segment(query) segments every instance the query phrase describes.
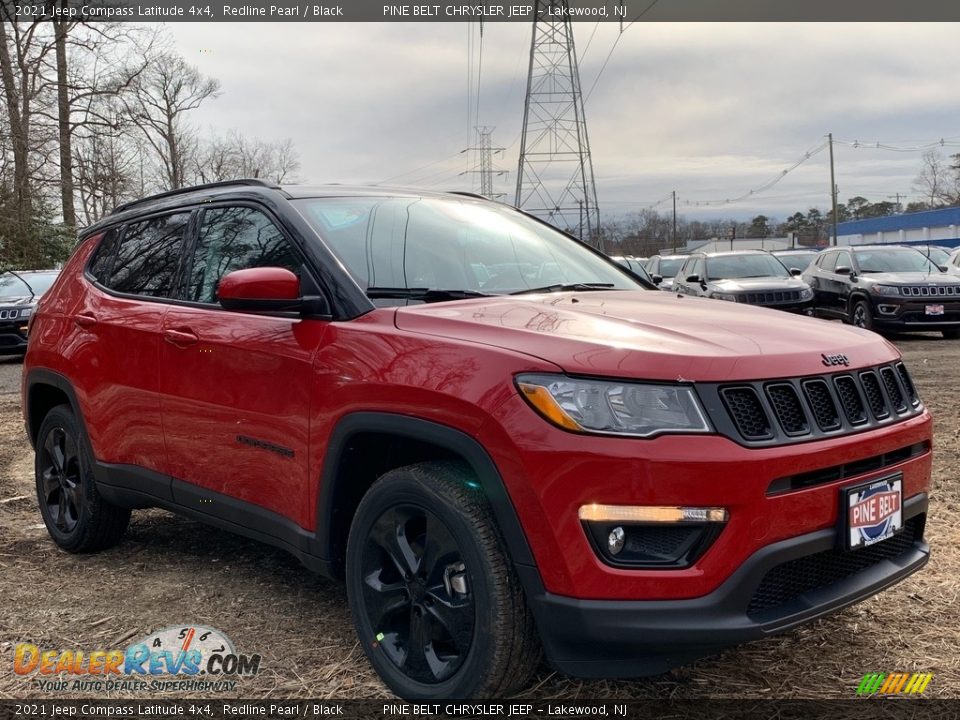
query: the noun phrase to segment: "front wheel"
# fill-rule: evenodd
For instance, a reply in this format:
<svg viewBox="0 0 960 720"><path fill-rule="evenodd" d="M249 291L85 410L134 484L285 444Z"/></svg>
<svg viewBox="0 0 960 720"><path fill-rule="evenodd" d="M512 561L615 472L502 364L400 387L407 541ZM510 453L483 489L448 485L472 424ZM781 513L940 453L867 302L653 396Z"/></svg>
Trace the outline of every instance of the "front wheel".
<svg viewBox="0 0 960 720"><path fill-rule="evenodd" d="M43 420L36 441L35 470L37 494L42 518L51 537L61 548L73 553L92 552L108 548L119 542L129 523L130 510L112 505L101 497L95 486L86 440L81 428L69 406L61 405L52 409Z"/></svg>
<svg viewBox="0 0 960 720"><path fill-rule="evenodd" d="M850 323L855 326L868 330L874 330L874 325L873 318L869 303L864 300L856 300L851 308L850 315Z"/></svg>
<svg viewBox="0 0 960 720"><path fill-rule="evenodd" d="M484 497L463 467L452 462L429 462L393 470L381 477L363 497L350 528L346 560L347 591L356 630L368 659L389 688L400 697L414 699L504 697L525 686L539 659L539 643L531 616L496 525Z"/></svg>

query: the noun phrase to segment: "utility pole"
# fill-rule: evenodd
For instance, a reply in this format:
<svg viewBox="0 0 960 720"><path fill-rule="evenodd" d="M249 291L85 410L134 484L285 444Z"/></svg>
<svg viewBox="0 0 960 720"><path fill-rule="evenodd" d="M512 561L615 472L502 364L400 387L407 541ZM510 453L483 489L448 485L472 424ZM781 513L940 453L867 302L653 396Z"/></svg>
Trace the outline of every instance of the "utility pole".
<svg viewBox="0 0 960 720"><path fill-rule="evenodd" d="M515 205L572 234L578 234L580 240L603 250L595 183L569 5L569 0L536 0L533 12L532 34L515 200ZM580 224L581 203L583 220Z"/></svg>
<svg viewBox="0 0 960 720"><path fill-rule="evenodd" d="M832 132L828 134L829 142L830 174L832 205L832 215L833 235L831 244L835 246L838 242L837 230L838 222L837 189L835 182L834 157Z"/></svg>
<svg viewBox="0 0 960 720"><path fill-rule="evenodd" d="M473 151L475 159L474 169L460 174L478 174L480 178L480 194L489 199L496 200L503 198L504 193L495 193L493 187L493 177L503 175L507 172L493 166L493 156L503 152L504 148L492 147L492 133L495 128L484 126L475 128L478 141L476 147L468 148L462 152Z"/></svg>
<svg viewBox="0 0 960 720"><path fill-rule="evenodd" d="M900 202L901 195L898 191L895 195L887 196L889 198L896 198L896 214L902 214L901 200Z"/></svg>
<svg viewBox="0 0 960 720"><path fill-rule="evenodd" d="M673 219L673 232L672 230L673 247L674 253L676 253L677 245L677 227L676 204L676 190L672 191Z"/></svg>

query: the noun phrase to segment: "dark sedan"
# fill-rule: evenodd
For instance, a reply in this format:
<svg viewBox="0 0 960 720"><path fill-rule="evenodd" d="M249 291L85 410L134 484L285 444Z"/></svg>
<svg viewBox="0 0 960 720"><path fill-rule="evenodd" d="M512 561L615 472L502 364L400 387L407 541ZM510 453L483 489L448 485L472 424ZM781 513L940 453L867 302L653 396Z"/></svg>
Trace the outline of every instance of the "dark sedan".
<svg viewBox="0 0 960 720"><path fill-rule="evenodd" d="M688 257L675 279L673 289L680 294L700 296L808 314L812 312L813 292L807 284L794 275L799 271L790 271L776 258L764 251L734 251L714 253L696 253Z"/></svg>

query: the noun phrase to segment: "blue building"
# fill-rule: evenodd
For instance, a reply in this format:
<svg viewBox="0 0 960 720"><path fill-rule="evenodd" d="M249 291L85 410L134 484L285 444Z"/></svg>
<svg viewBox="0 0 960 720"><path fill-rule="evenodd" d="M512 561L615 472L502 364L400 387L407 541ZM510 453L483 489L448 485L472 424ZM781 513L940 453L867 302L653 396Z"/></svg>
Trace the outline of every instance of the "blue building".
<svg viewBox="0 0 960 720"><path fill-rule="evenodd" d="M893 244L920 245L933 244L948 247L960 247L960 207L947 208L839 223L837 231L838 245Z"/></svg>

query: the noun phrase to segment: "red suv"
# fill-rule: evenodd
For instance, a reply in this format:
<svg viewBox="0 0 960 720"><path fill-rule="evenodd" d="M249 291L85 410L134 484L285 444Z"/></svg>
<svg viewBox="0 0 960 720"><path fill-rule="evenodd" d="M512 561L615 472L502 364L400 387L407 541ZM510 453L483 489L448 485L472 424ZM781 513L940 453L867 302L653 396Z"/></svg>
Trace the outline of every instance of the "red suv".
<svg viewBox="0 0 960 720"><path fill-rule="evenodd" d="M313 570L343 579L363 649L390 689L409 698L504 696L526 683L543 647L548 662L563 672L588 678L651 675L733 644L779 632L866 598L923 567L930 552L923 539L931 461L931 421L894 346L869 331L758 308L652 291L609 259L530 216L476 197L373 188L272 186L258 181L237 181L170 192L124 206L83 233L74 254L33 317L22 388L26 427L36 451L36 479L41 512L54 542L72 553L102 549L120 541L133 508L162 507L285 548Z"/></svg>

